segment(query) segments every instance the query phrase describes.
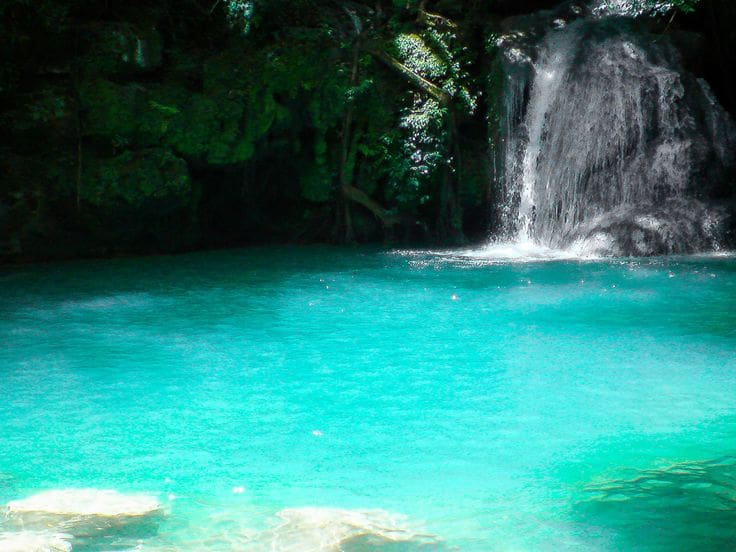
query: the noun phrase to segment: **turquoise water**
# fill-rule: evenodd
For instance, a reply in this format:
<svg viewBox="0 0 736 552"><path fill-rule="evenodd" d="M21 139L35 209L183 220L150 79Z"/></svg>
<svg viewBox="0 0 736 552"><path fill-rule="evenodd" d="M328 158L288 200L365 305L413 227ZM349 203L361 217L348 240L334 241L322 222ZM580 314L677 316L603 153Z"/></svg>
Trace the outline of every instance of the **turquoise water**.
<svg viewBox="0 0 736 552"><path fill-rule="evenodd" d="M352 510L379 509L403 514L407 525L439 539L385 547L391 550L720 550L736 548L736 259L691 258L626 261L501 263L449 254L325 248L265 248L167 257L80 262L3 270L0 280L0 504L44 490L86 487L153 493L165 504L166 515L151 526L76 537L73 550L271 550L278 512L286 508L325 507ZM311 550L293 530L274 549ZM347 550L375 549L360 538L343 546Z"/></svg>

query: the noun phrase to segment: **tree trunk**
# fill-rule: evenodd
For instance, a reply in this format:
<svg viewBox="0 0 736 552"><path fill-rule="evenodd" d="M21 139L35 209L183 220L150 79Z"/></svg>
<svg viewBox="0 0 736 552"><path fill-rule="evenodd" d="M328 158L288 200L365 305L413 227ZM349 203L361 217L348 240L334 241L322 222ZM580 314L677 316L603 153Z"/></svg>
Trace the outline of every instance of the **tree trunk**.
<svg viewBox="0 0 736 552"><path fill-rule="evenodd" d="M340 237L341 229L343 230L340 241L352 242L355 236L353 230L349 203L344 199L350 199L345 192L346 187L352 183L352 175L347 175L347 163L349 158L355 105L352 101L348 106L343 123L341 142L340 160L338 177L340 197L337 206L335 235ZM359 39L356 39L353 49L353 53L350 84L353 88L357 85L359 61Z"/></svg>

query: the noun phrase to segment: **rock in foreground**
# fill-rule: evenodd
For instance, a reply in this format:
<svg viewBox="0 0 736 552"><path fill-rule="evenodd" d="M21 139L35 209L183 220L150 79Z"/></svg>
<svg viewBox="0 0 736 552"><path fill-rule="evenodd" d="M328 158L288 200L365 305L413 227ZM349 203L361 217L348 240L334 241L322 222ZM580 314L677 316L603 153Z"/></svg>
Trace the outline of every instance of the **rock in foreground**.
<svg viewBox="0 0 736 552"><path fill-rule="evenodd" d="M404 543L408 550L426 546L433 546L435 550L439 542L435 537L415 532L407 525L405 516L380 510L345 510L329 508L301 508L283 510L276 515L281 521L275 528L268 532L271 549L287 552L340 551L345 550L370 549L393 543Z"/></svg>
<svg viewBox="0 0 736 552"><path fill-rule="evenodd" d="M113 490L83 489L70 489L68 490L55 490L39 493L28 498L9 502L7 506L7 511L9 515L40 514L77 517L113 517L118 518L146 516L161 511L161 506L157 499L149 495L143 494L123 494Z"/></svg>
<svg viewBox="0 0 736 552"><path fill-rule="evenodd" d="M68 540L72 536L64 534L55 534L27 531L22 531L18 532L10 532L0 533L0 549L4 552L70 552L72 547Z"/></svg>

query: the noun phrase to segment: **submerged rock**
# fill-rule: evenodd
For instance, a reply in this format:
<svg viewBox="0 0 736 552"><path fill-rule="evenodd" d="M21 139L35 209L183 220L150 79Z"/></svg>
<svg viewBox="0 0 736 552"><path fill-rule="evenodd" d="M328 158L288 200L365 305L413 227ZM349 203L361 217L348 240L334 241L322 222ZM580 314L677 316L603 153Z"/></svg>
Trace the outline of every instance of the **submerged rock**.
<svg viewBox="0 0 736 552"><path fill-rule="evenodd" d="M260 552L365 552L377 550L409 552L423 550L441 551L446 549L440 538L420 532L406 516L381 510L345 510L334 508L309 507L283 510L270 519L269 529L254 529L251 524L266 513L261 510L243 510L212 513L209 517L209 523L190 527L185 540L173 542L153 539L139 544L137 550L148 552L170 552L181 550L237 551Z"/></svg>
<svg viewBox="0 0 736 552"><path fill-rule="evenodd" d="M138 539L150 537L156 534L163 511L161 505L155 497L145 494L123 494L113 490L85 489L68 489L43 492L24 499L9 502L6 507L6 521L4 525L8 530L14 529L23 532L33 531L37 535L46 535L51 530L55 535L66 534L73 535L75 542L85 546L102 538L115 537ZM71 546L64 548L58 548L59 544L56 548L50 547L37 549L51 552L70 550ZM2 544L0 540L0 550L6 551Z"/></svg>
<svg viewBox="0 0 736 552"><path fill-rule="evenodd" d="M599 527L615 540L609 542L612 550L664 550L662 537L666 535L672 545L668 549L689 550L733 550L736 542L736 456L728 456L709 460L682 462L652 469L623 472L626 477L598 480L585 487L583 496L573 509L593 527Z"/></svg>
<svg viewBox="0 0 736 552"><path fill-rule="evenodd" d="M160 512L162 507L155 497L144 494L123 494L113 490L83 489L70 489L66 490L55 490L43 492L24 499L9 502L7 506L8 515L41 514L64 516L97 517L113 517L117 518L136 517L141 517Z"/></svg>
<svg viewBox="0 0 736 552"><path fill-rule="evenodd" d="M69 534L57 534L28 531L21 531L19 532L10 532L0 533L0 549L4 552L71 552L72 546L68 541L72 538Z"/></svg>
<svg viewBox="0 0 736 552"><path fill-rule="evenodd" d="M76 538L100 537L110 532L119 533L123 528L127 532L131 531L138 537L150 536L157 533L162 507L156 498L145 494L123 494L113 490L83 489L68 489L43 492L25 499L9 502L6 507L6 517L8 526L26 530L44 531L53 528L55 532L71 533Z"/></svg>
<svg viewBox="0 0 736 552"><path fill-rule="evenodd" d="M396 543L404 543L404 549L412 549L427 546L436 547L439 541L436 537L416 532L409 527L405 516L381 510L346 510L330 508L312 508L284 509L276 515L281 521L263 536L269 541L270 549L285 552L340 551L371 549Z"/></svg>

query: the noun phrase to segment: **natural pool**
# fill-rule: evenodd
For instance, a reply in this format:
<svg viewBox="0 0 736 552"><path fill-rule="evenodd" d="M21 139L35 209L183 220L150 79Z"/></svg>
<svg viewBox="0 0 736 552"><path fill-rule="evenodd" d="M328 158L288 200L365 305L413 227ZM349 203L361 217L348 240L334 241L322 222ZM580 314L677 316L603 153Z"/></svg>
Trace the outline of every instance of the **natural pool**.
<svg viewBox="0 0 736 552"><path fill-rule="evenodd" d="M165 516L150 523L78 535L70 541L75 550L314 550L330 543L340 512L307 509L278 517L281 510L315 507L396 512L407 517L389 521L379 512L362 515L369 533L394 524L406 528L404 542L384 542L386 550L722 550L736 547L736 258L714 257L602 261L494 262L481 255L324 248L260 248L166 257L96 261L4 269L0 281L0 504L45 490L89 487L152 493L164 503ZM363 535L342 544L344 550L376 550L380 541ZM305 519L303 512L319 512L317 524Z"/></svg>

